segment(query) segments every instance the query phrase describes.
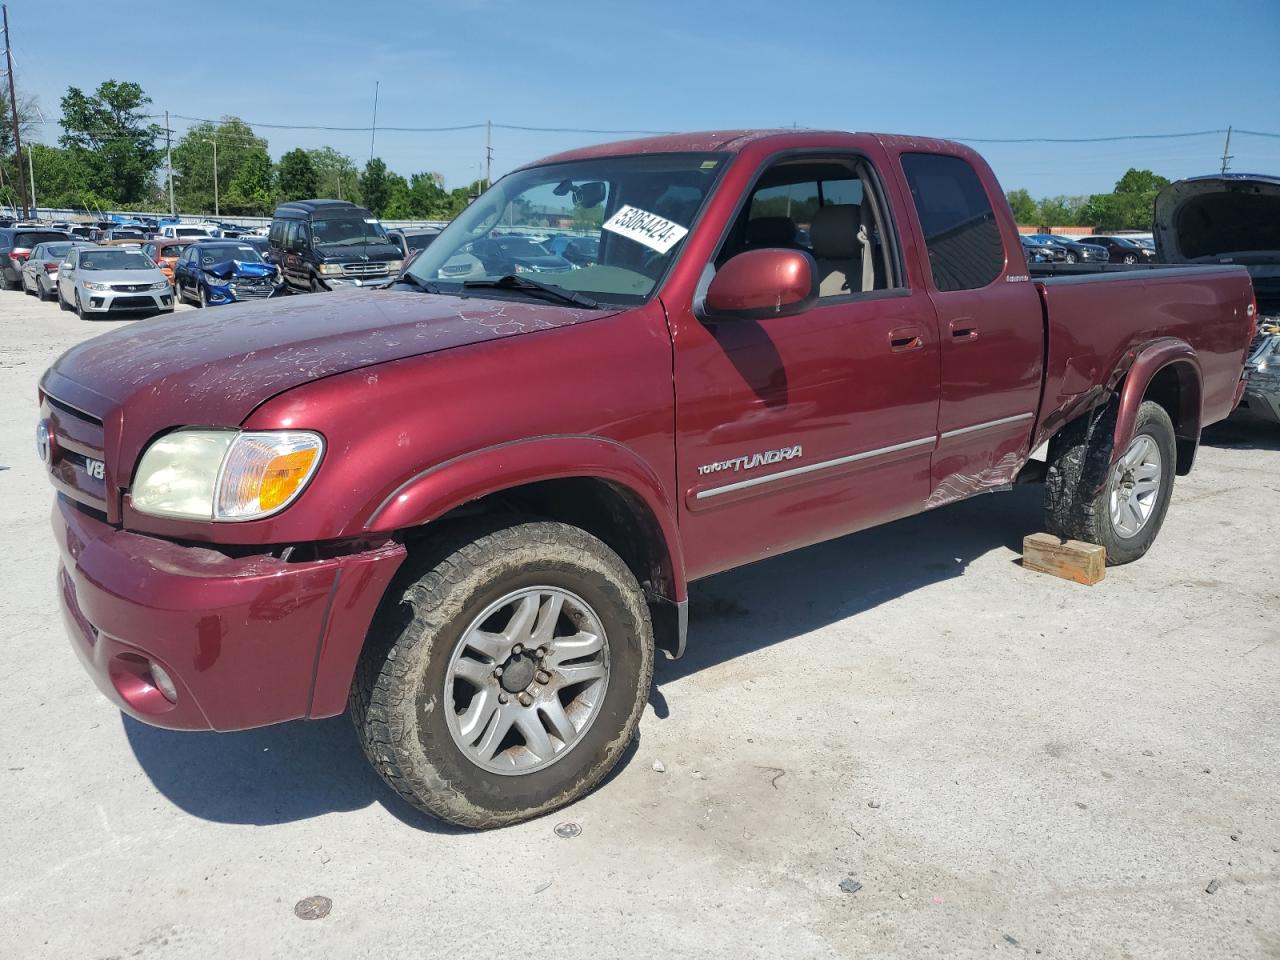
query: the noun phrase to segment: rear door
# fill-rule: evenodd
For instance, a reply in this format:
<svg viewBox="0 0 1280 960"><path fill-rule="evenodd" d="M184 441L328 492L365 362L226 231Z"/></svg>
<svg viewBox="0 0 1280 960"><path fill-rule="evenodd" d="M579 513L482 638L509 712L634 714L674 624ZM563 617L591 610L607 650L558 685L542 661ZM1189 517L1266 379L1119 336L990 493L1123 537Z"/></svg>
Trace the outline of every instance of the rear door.
<svg viewBox="0 0 1280 960"><path fill-rule="evenodd" d="M938 401L938 336L934 310L926 290L907 287L877 175L864 155L827 153L778 159L761 172L708 270L713 270L737 252L762 246L806 249L815 255L823 294L814 308L798 315L749 321L700 321L691 304L673 305L678 486L682 493L680 516L689 575L695 577L918 511L927 494ZM873 267L863 272L861 234L874 237Z"/></svg>
<svg viewBox="0 0 1280 960"><path fill-rule="evenodd" d="M997 217L994 179L984 165L982 177L969 157L904 152L900 158L918 227L926 243L929 295L938 315L940 335L941 393L937 427L939 438L934 458L928 506L937 506L1010 481L1024 461L1038 408L1043 370L1044 330L1040 297L1024 271L1024 257L1005 254L1020 247L1010 216ZM998 203L1007 210L1007 201L998 193Z"/></svg>

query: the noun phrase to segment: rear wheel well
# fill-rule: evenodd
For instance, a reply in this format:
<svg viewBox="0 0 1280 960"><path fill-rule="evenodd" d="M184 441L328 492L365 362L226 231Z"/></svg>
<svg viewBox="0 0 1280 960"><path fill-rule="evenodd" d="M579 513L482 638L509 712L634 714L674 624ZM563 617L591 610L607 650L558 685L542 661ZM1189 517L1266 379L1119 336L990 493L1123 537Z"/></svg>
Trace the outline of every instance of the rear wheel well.
<svg viewBox="0 0 1280 960"><path fill-rule="evenodd" d="M670 553L656 518L641 498L626 488L606 480L592 477L574 477L541 481L494 493L458 507L431 523L405 532L406 546L413 552L415 542L423 539L441 524L508 515L512 517L534 517L562 522L587 531L602 541L620 557L650 596L671 598L675 596L674 572Z"/></svg>
<svg viewBox="0 0 1280 960"><path fill-rule="evenodd" d="M1143 399L1152 401L1164 408L1174 426L1177 452L1177 474L1184 475L1190 471L1199 440L1201 399L1199 378L1193 366L1187 363L1172 363L1160 369L1149 383L1143 395Z"/></svg>

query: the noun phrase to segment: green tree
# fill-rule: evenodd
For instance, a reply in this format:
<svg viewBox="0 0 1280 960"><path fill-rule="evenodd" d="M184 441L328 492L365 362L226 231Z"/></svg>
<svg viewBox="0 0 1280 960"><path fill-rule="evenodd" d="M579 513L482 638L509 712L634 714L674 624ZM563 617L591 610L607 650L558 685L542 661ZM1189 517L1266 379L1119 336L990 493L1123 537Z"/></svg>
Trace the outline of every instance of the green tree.
<svg viewBox="0 0 1280 960"><path fill-rule="evenodd" d="M416 211L413 204L413 199L408 181L402 176L393 172L388 172L386 176L387 192L387 201L380 216L390 219L413 219L421 216Z"/></svg>
<svg viewBox="0 0 1280 960"><path fill-rule="evenodd" d="M410 216L422 219L445 219L451 216L451 199L449 194L443 187L443 178L441 174L433 172L425 172L411 175L409 183L410 205L412 212Z"/></svg>
<svg viewBox="0 0 1280 960"><path fill-rule="evenodd" d="M273 170L272 163L265 147L253 146L245 152L229 185L222 203L222 208L233 215L264 216L272 213L273 203L272 176Z"/></svg>
<svg viewBox="0 0 1280 960"><path fill-rule="evenodd" d="M179 209L187 212L210 213L215 210L213 164L215 140L217 145L217 184L220 194L218 206L232 213L246 214L259 211L271 205L270 164L266 140L255 135L247 123L235 117L224 117L218 124L201 122L189 128L172 150L175 182L175 195ZM261 183L263 158L269 171L265 184ZM238 183L239 188L233 197L231 187ZM260 187L264 190L263 196L256 195Z"/></svg>
<svg viewBox="0 0 1280 960"><path fill-rule="evenodd" d="M1037 225L1041 222L1037 220L1037 204L1026 189L1016 189L1006 194L1016 222L1020 225Z"/></svg>
<svg viewBox="0 0 1280 960"><path fill-rule="evenodd" d="M75 158L85 175L84 188L104 198L112 205L128 205L141 201L150 191L163 151L155 146L163 130L153 123L147 123L146 109L152 101L135 82L104 81L91 96L72 86L61 99L63 133L59 141Z"/></svg>
<svg viewBox="0 0 1280 960"><path fill-rule="evenodd" d="M1117 182L1112 194L1097 194L1090 196L1084 206L1081 218L1083 222L1102 230L1116 230L1123 229L1146 230L1151 228L1155 197L1161 189L1169 184L1169 180L1150 171L1131 168Z"/></svg>
<svg viewBox="0 0 1280 960"><path fill-rule="evenodd" d="M375 157L367 163L360 178L360 187L365 207L381 218L390 198L390 186L385 162Z"/></svg>
<svg viewBox="0 0 1280 960"><path fill-rule="evenodd" d="M277 165L276 174L276 183L279 196L284 201L312 198L319 196L319 180L316 169L308 152L299 148L284 154Z"/></svg>
<svg viewBox="0 0 1280 960"><path fill-rule="evenodd" d="M31 146L32 154L30 165L34 170L37 189L36 194L38 204L40 208L63 207L87 210L92 204L86 202L84 183L86 176L76 157L69 150L34 142ZM5 185L11 183L6 172ZM100 198L90 197L94 201Z"/></svg>
<svg viewBox="0 0 1280 960"><path fill-rule="evenodd" d="M1057 196L1050 198L1042 198L1039 202L1035 222L1044 226L1056 226L1075 225L1081 223L1081 215L1086 199L1082 197Z"/></svg>
<svg viewBox="0 0 1280 960"><path fill-rule="evenodd" d="M353 160L348 156L330 147L307 150L317 174L318 181L315 196L345 200L360 204L362 200L359 189L359 172Z"/></svg>

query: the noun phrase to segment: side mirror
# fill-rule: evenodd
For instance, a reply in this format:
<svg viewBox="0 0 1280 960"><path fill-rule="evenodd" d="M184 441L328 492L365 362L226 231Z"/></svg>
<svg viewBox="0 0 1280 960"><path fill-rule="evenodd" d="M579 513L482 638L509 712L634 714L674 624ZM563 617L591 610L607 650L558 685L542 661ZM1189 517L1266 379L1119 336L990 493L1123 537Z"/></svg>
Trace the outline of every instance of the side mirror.
<svg viewBox="0 0 1280 960"><path fill-rule="evenodd" d="M741 253L728 260L709 283L704 301L704 313L707 319L762 319L798 314L811 308L818 299L818 281L816 265L811 255L803 251L775 248L762 248Z"/></svg>
<svg viewBox="0 0 1280 960"><path fill-rule="evenodd" d="M73 264L69 261L65 261L60 264L59 269L62 270L69 270L73 269Z"/></svg>

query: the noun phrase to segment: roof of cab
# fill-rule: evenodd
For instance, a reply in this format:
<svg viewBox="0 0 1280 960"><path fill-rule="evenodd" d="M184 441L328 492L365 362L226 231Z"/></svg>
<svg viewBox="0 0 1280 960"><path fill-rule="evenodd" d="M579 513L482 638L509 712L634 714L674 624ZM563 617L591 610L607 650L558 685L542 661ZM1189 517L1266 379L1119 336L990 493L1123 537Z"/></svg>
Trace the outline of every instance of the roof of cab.
<svg viewBox="0 0 1280 960"><path fill-rule="evenodd" d="M955 142L916 136L801 128L774 128L770 129L747 129L677 133L591 145L560 153L532 162L525 166L534 166L615 156L649 153L697 153L712 152L737 153L754 143L772 139L793 141L809 139L829 140L833 137L873 137L887 147L891 146L900 149L920 149L933 152L973 153L969 148Z"/></svg>

